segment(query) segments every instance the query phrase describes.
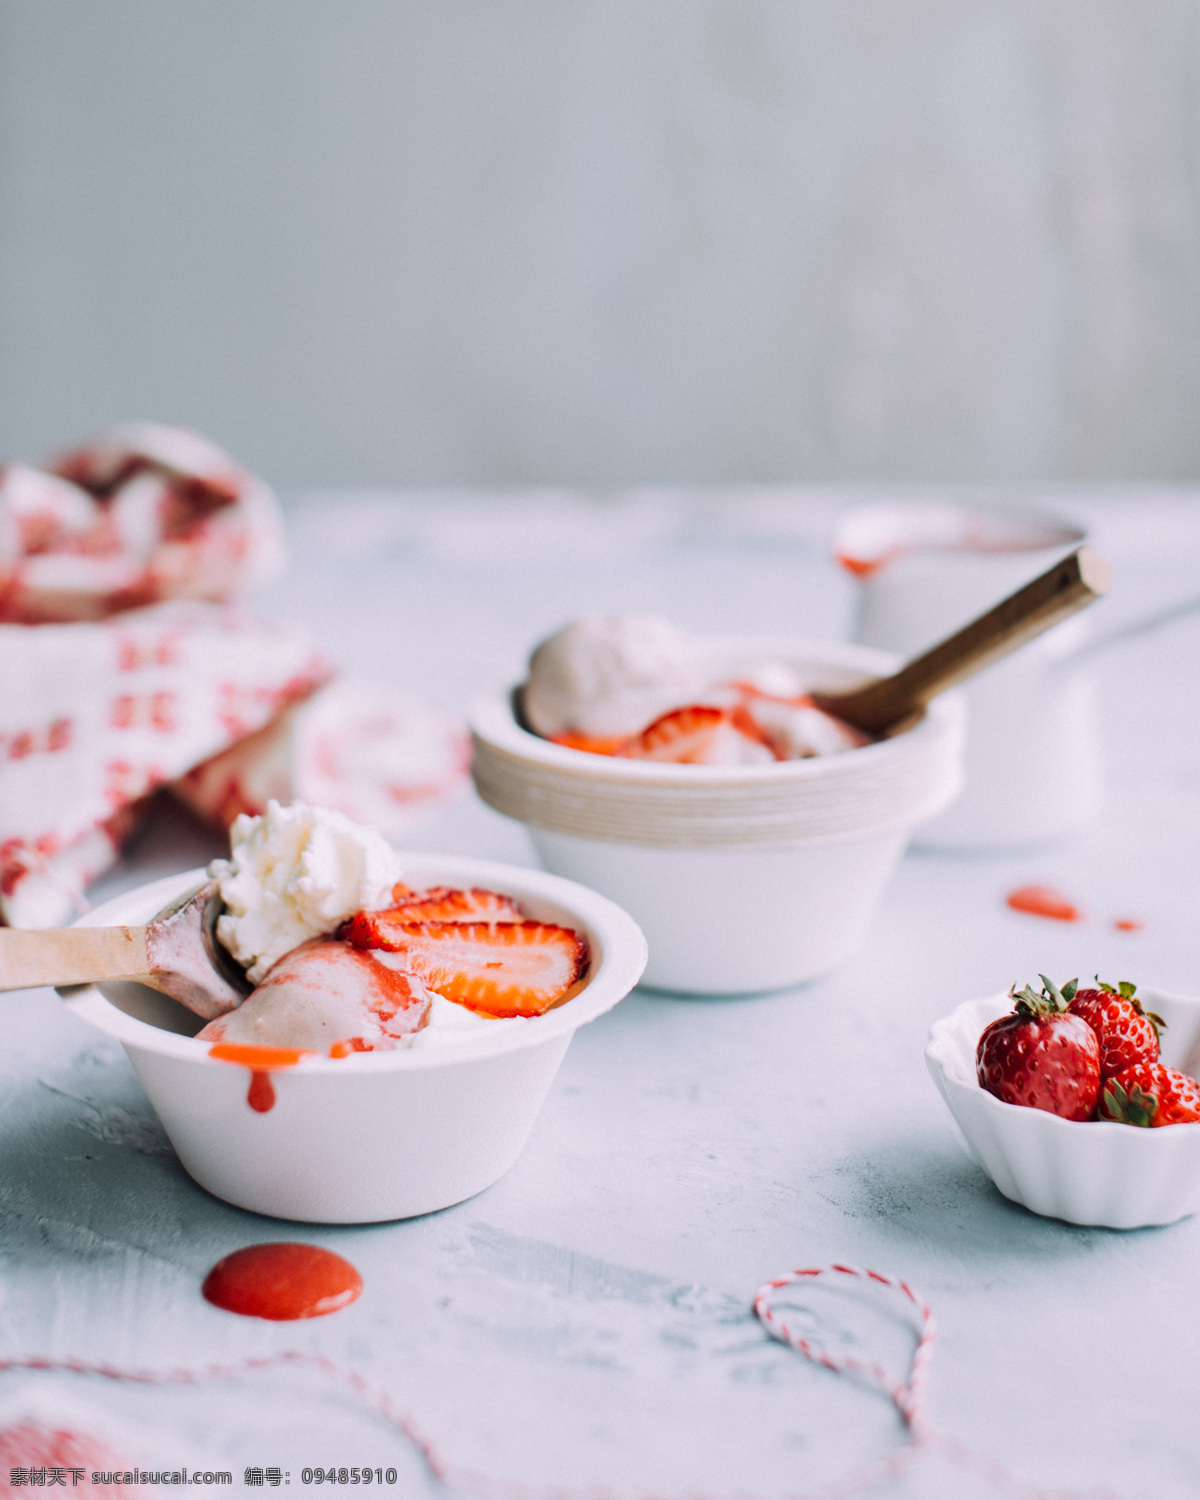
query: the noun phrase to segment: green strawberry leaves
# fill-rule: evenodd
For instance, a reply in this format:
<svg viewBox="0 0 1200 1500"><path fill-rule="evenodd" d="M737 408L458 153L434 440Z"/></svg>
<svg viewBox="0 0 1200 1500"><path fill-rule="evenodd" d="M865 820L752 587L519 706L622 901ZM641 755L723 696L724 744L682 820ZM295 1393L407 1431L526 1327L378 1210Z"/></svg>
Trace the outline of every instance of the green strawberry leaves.
<svg viewBox="0 0 1200 1500"><path fill-rule="evenodd" d="M1015 982L1008 994L1014 1000L1016 1010L1023 1015L1031 1017L1065 1013L1078 988L1078 979L1072 979L1059 988L1047 976L1039 974L1044 986L1040 995L1027 984L1021 991L1016 990Z"/></svg>
<svg viewBox="0 0 1200 1500"><path fill-rule="evenodd" d="M1128 1093L1119 1083L1111 1082L1105 1087L1103 1095L1106 1116L1117 1122L1140 1127L1152 1127L1159 1101L1157 1095L1145 1091L1135 1083Z"/></svg>

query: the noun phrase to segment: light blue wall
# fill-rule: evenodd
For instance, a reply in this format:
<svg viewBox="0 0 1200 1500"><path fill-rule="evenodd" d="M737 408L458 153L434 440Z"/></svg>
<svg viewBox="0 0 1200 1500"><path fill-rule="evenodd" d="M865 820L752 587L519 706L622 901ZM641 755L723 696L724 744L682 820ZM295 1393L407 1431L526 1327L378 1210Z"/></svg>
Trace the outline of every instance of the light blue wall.
<svg viewBox="0 0 1200 1500"><path fill-rule="evenodd" d="M285 0L0 0L0 452L25 457L110 419L144 414L198 425L281 484L878 478L1195 477L1200 473L1200 7L1187 0Z"/></svg>

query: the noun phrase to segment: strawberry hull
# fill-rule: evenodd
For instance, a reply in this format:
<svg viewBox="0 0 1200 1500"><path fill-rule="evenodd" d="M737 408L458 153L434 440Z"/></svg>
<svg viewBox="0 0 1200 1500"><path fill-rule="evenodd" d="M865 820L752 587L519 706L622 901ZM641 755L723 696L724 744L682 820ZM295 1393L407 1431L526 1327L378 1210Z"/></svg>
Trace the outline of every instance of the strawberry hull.
<svg viewBox="0 0 1200 1500"><path fill-rule="evenodd" d="M1079 1225L1127 1229L1172 1223L1200 1210L1200 1124L1175 1124L1149 1130L1107 1121L1078 1122L1061 1118L1044 1110L1005 1103L980 1087L975 1074L975 1049L986 1026L1012 1009L1008 994L967 1002L931 1028L925 1054L930 1073L961 1131L970 1152L1004 1196L1038 1214ZM1149 991L1141 999L1168 1022L1161 1043L1165 1062L1190 1073L1200 1064L1200 999Z"/></svg>

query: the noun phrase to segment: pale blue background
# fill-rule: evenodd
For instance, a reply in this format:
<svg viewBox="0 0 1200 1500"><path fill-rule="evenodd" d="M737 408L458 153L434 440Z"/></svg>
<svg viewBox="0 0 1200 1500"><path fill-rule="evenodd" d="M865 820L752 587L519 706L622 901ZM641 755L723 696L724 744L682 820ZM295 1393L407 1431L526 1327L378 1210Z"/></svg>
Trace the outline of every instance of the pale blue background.
<svg viewBox="0 0 1200 1500"><path fill-rule="evenodd" d="M1200 454L1199 10L1184 0L333 0L0 0L0 454L27 457L112 418L147 415L196 424L281 485L877 479L1196 478Z"/></svg>

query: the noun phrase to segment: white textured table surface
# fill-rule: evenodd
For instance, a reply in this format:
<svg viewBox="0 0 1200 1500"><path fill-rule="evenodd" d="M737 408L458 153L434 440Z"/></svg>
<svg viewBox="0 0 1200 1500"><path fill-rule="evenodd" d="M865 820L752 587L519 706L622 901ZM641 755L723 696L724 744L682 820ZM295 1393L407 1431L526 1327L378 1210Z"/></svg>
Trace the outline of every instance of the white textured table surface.
<svg viewBox="0 0 1200 1500"><path fill-rule="evenodd" d="M523 1157L503 1181L474 1200L419 1221L330 1231L263 1220L213 1200L184 1175L119 1048L68 1015L48 990L5 999L0 1155L3 1274L0 1350L166 1369L294 1349L319 1353L385 1387L453 1465L477 1469L499 1487L728 1496L797 1493L897 1446L901 1428L886 1400L771 1343L749 1313L759 1283L792 1267L843 1260L903 1276L932 1301L942 1331L930 1390L934 1425L1037 1486L1186 1498L1200 1492L1200 1375L1190 1347L1200 1314L1200 1220L1133 1234L1080 1229L1037 1218L1003 1199L966 1154L922 1063L927 1026L961 1001L1030 977L1101 973L1187 993L1200 990L1200 621L1194 619L1099 658L1111 792L1102 820L1068 845L1000 858L908 857L860 954L837 974L802 991L721 1002L634 996L576 1037ZM827 561L829 524L849 497L830 491L582 498L565 495L316 498L293 507L294 566L261 604L307 623L349 668L454 707L518 667L530 643L579 611L655 610L694 628L844 636L853 586ZM315 1374L270 1372L188 1388L127 1386L65 1374L0 1374L0 1426L28 1413L94 1435L149 1468L217 1469L278 1466L298 1488L305 1465L395 1467L401 1495L446 1494L402 1435ZM1117 570L1110 622L1197 590L1200 498L1163 491L1057 495L1057 508L1086 518ZM299 1237L337 1249L361 1269L367 1289L351 1309L307 1324L270 1324L228 1316L199 1297L209 1265L241 1244ZM424 831L420 846L532 863L524 832L467 798ZM103 892L206 859L216 845L178 815L162 816ZM932 1455L886 1493L961 1500L1005 1491ZM1002 903L1008 889L1036 878L1062 885L1090 916L1074 927L1013 914ZM903 1327L824 1304L831 1337L902 1360ZM1142 918L1137 934L1114 932L1111 917Z"/></svg>

